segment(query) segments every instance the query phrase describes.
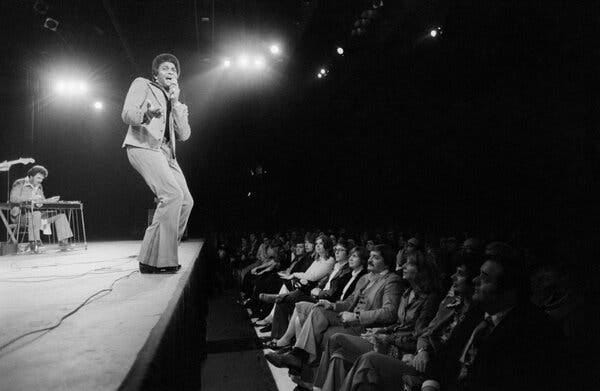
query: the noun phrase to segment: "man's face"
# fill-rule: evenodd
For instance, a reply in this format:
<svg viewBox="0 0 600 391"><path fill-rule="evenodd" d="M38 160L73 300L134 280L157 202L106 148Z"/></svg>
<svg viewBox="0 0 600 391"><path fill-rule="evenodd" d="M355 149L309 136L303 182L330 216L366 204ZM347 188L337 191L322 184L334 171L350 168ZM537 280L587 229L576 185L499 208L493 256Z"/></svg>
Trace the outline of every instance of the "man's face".
<svg viewBox="0 0 600 391"><path fill-rule="evenodd" d="M308 254L309 253L313 252L314 248L314 244L313 243L309 241L305 241L305 250Z"/></svg>
<svg viewBox="0 0 600 391"><path fill-rule="evenodd" d="M298 256L300 256L304 254L305 252L305 244L303 243L297 243L295 249L295 254Z"/></svg>
<svg viewBox="0 0 600 391"><path fill-rule="evenodd" d="M166 89L168 89L171 84L177 84L178 76L177 70L174 64L170 62L164 62L159 65L157 72L156 79L157 83Z"/></svg>
<svg viewBox="0 0 600 391"><path fill-rule="evenodd" d="M498 301L501 293L498 284L499 279L503 273L503 269L501 265L488 259L480 268L480 274L473 279L474 289L473 300L479 302L484 310L488 308L493 308Z"/></svg>
<svg viewBox="0 0 600 391"><path fill-rule="evenodd" d="M30 181L33 186L38 186L44 181L45 177L43 174L39 173L38 173L31 177Z"/></svg>
<svg viewBox="0 0 600 391"><path fill-rule="evenodd" d="M340 245L336 245L334 248L335 258L336 262L342 262L346 260L347 258L347 250L344 246Z"/></svg>
<svg viewBox="0 0 600 391"><path fill-rule="evenodd" d="M368 262L368 270L369 272L378 273L383 272L387 267L384 261L384 259L380 252L374 251L370 251L370 256Z"/></svg>

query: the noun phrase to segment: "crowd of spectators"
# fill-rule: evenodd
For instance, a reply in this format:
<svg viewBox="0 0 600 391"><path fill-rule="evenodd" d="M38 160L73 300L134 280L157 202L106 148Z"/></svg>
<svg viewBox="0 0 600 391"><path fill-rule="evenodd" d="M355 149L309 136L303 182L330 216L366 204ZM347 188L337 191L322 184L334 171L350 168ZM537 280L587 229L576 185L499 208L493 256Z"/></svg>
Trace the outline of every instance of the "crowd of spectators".
<svg viewBox="0 0 600 391"><path fill-rule="evenodd" d="M576 267L559 256L535 256L533 248L514 241L488 240L467 234L439 238L393 231L351 234L342 229L337 231L293 230L283 233L224 236L215 239L219 254L217 274L222 285L240 288L239 304L248 309L263 333L270 333L270 337L263 338L264 347L273 350L264 357L275 366L287 369L298 390L340 390L561 390L585 381L585 347L593 338L584 317L590 309L578 284Z"/></svg>

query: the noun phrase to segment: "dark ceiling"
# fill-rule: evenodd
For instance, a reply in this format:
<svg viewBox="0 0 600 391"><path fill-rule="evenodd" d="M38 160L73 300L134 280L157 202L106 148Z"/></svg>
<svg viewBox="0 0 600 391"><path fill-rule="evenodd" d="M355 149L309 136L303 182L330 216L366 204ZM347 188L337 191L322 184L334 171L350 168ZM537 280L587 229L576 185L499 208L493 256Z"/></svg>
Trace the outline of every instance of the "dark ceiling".
<svg viewBox="0 0 600 391"><path fill-rule="evenodd" d="M350 225L424 227L434 230L487 229L492 226L545 227L556 232L574 224L577 216L592 214L598 158L597 46L593 35L599 13L596 6L564 1L508 1L443 0L385 2L360 36L351 32L363 11L372 9L373 1L237 0L233 1L153 0L57 1L3 0L2 42L5 49L0 75L5 130L0 137L0 160L31 155L50 169L47 188L65 198L85 201L90 215L92 237L135 237L143 227L144 211L151 203L151 194L129 165L120 146L126 128L119 119L122 102L132 78L149 75L151 59L160 52L175 52L182 64L182 89L191 113L193 137L179 148L180 159L197 202L191 230L285 227L295 225ZM272 74L260 82L225 79L213 71L238 42L251 44L276 38L285 44L284 60L273 65ZM99 114L72 103L67 106L50 98L49 75L74 65L95 83L94 93L106 101L106 110ZM48 16L60 22L56 32L42 27ZM433 26L442 26L443 34L434 40L426 35ZM260 163L268 172L260 179L249 174ZM314 77L322 64L331 72L323 81ZM346 48L343 58L334 54L336 44ZM18 168L13 175L22 175L25 168Z"/></svg>

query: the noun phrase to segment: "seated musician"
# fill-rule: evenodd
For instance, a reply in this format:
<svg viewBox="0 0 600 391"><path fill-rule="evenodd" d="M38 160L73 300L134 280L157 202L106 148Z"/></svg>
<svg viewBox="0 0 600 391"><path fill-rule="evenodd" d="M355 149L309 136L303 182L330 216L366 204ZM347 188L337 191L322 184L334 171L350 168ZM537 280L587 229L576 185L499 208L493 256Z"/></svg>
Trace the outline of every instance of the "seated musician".
<svg viewBox="0 0 600 391"><path fill-rule="evenodd" d="M20 224L26 224L28 231L28 238L32 249L38 251L44 248L41 240L40 233L42 229L42 219L46 220L48 224L54 223L61 250L71 249L68 239L73 236L69 223L65 215L61 213L52 215L38 211L28 212L22 216L20 207L14 207L11 211L11 216L14 223L20 220ZM22 178L15 181L10 193L10 202L15 203L21 203L31 201L36 201L41 203L48 202L57 202L59 198L58 196L46 199L43 192L42 183L48 175L47 169L39 164L31 168L27 173L27 177Z"/></svg>

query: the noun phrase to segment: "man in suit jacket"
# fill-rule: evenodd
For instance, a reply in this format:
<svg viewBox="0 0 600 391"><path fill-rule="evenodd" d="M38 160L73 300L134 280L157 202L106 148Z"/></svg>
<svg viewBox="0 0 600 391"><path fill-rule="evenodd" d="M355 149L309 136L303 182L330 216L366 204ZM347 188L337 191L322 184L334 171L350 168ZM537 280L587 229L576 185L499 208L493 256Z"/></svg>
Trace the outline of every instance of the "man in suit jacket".
<svg viewBox="0 0 600 391"><path fill-rule="evenodd" d="M496 242L489 245L486 251L486 260L481 267L479 276L474 279L475 291L473 298L485 312L485 319L475 327L464 322L459 325L451 337L442 353L433 361L426 380L421 388L425 391L444 390L553 390L565 389L566 360L559 362L564 356L564 338L558 327L552 323L544 313L530 304L526 295L528 279L522 260L513 249L503 243Z"/></svg>
<svg viewBox="0 0 600 391"><path fill-rule="evenodd" d="M159 201L151 224L146 230L138 259L141 272L156 273L175 272L179 269L177 249L186 227L194 203L182 171L176 159L176 140L186 141L190 136L187 106L179 101L178 79L180 74L180 67L177 58L170 54L161 54L154 59L152 65L153 81L139 77L133 81L126 97L122 113L122 120L129 126L123 145L126 150L131 165L140 173Z"/></svg>
<svg viewBox="0 0 600 391"><path fill-rule="evenodd" d="M310 313L303 325L294 347L290 353L280 354L272 353L265 356L272 364L278 367L287 367L295 371L300 372L304 364L313 363L319 356L321 342L334 333L344 333L359 335L365 328L391 324L395 321L400 298L400 277L393 272L395 264L395 258L391 247L386 245L378 245L371 251L368 266L369 273L360 279L353 294L344 300L332 303L326 300L320 300Z"/></svg>
<svg viewBox="0 0 600 391"><path fill-rule="evenodd" d="M306 301L316 302L320 299L332 301L336 301L341 298L344 288L352 276L352 270L349 266L347 254L348 250L345 241L340 241L334 247L335 258L336 262L331 273L323 278L318 282L316 287L309 292L305 289L296 289L282 296L280 301L276 302L275 307L272 325L271 336L274 338L280 338L285 334L288 327L288 321L293 312L297 302Z"/></svg>

